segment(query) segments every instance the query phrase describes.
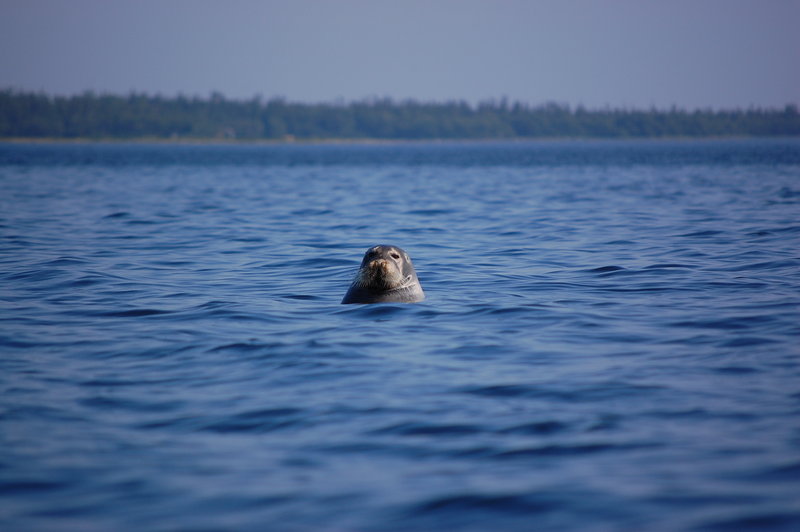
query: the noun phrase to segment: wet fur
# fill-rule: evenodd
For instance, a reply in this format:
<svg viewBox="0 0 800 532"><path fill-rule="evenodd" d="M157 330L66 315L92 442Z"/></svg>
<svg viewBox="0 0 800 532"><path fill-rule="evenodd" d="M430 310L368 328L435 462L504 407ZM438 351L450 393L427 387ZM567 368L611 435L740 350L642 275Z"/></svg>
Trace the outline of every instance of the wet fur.
<svg viewBox="0 0 800 532"><path fill-rule="evenodd" d="M371 248L366 252L363 260L348 291L342 300L343 304L358 303L401 302L407 303L423 301L425 296L408 255L401 249L396 247L383 245Z"/></svg>
<svg viewBox="0 0 800 532"><path fill-rule="evenodd" d="M381 259L377 259L369 263L364 267L360 268L354 280L354 285L359 288L376 291L387 291L399 288L403 285L404 277L391 262Z"/></svg>

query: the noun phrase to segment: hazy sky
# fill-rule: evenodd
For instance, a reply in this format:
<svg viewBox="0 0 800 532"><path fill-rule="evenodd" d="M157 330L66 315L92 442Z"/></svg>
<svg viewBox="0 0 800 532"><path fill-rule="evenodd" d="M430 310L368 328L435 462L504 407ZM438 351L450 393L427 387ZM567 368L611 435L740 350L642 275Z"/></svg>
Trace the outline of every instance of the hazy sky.
<svg viewBox="0 0 800 532"><path fill-rule="evenodd" d="M0 0L0 88L43 90L48 93L71 94L88 90L126 94L132 90L167 95L206 95L215 90L233 98L283 96L294 101L352 100L375 96L427 100L463 99L472 102L501 96L534 104L550 101L593 107L605 106L714 107L780 106L800 102L800 0L485 0L281 0L181 0Z"/></svg>

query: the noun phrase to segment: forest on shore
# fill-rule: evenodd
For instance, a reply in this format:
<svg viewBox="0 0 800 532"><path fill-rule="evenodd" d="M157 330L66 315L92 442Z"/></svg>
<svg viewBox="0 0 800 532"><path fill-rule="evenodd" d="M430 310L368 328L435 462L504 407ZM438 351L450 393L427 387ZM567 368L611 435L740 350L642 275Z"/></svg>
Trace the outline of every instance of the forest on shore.
<svg viewBox="0 0 800 532"><path fill-rule="evenodd" d="M396 140L461 139L588 138L745 137L800 136L800 114L796 105L787 105L783 108L755 108L724 110L702 109L588 109L553 103L534 106L502 99L472 105L462 101L441 102L395 101L384 97L345 103L299 103L280 98L233 100L214 92L207 98L181 96L169 97L136 93L124 96L88 92L71 96L57 96L3 88L0 92L0 138L47 139L234 139L259 140L391 139Z"/></svg>

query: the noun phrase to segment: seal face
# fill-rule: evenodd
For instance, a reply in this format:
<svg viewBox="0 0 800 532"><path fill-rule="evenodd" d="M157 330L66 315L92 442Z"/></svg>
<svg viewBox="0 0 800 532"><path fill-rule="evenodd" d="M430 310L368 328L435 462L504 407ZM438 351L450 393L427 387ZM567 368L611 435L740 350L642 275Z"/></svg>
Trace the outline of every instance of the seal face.
<svg viewBox="0 0 800 532"><path fill-rule="evenodd" d="M406 252L400 248L388 245L378 245L367 250L354 280L342 301L343 304L393 302L410 303L422 301L425 297L410 258Z"/></svg>

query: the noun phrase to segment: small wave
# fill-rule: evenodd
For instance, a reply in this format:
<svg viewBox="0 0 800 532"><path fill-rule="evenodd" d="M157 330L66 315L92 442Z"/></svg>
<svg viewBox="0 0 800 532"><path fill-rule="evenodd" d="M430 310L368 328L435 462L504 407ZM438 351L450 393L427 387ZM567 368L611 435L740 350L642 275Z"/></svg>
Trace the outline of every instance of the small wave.
<svg viewBox="0 0 800 532"><path fill-rule="evenodd" d="M260 312L248 312L244 310L241 304L228 301L216 300L210 301L184 310L172 312L175 314L174 319L182 321L192 321L199 318L204 318L213 317L217 319L249 321L273 321L279 318Z"/></svg>
<svg viewBox="0 0 800 532"><path fill-rule="evenodd" d="M24 494L34 494L47 493L68 488L73 485L71 482L51 480L7 480L0 482L0 494L13 495L18 496Z"/></svg>
<svg viewBox="0 0 800 532"><path fill-rule="evenodd" d="M87 287L96 285L104 283L107 279L95 276L85 276L75 280L65 283L69 287Z"/></svg>
<svg viewBox="0 0 800 532"><path fill-rule="evenodd" d="M800 259L785 259L787 260L766 261L747 264L728 269L726 271L759 270L778 270L786 268L793 269L800 267Z"/></svg>
<svg viewBox="0 0 800 532"><path fill-rule="evenodd" d="M613 451L628 451L634 449L639 449L655 447L658 444L648 443L629 443L623 443L625 444L613 443L562 444L557 444L529 447L502 451L494 453L491 458L501 460L537 457L558 456L578 456L594 454Z"/></svg>
<svg viewBox="0 0 800 532"><path fill-rule="evenodd" d="M679 237L694 238L702 238L718 236L724 234L724 232L719 230L705 230L701 231L697 231L678 235Z"/></svg>
<svg viewBox="0 0 800 532"><path fill-rule="evenodd" d="M536 435L546 435L564 431L570 427L566 424L558 421L547 420L549 421L545 421L533 422L506 428L499 431L500 433L509 434Z"/></svg>
<svg viewBox="0 0 800 532"><path fill-rule="evenodd" d="M645 269L651 270L656 269L689 269L693 267L685 264L673 263L664 263L662 264L654 264L646 267Z"/></svg>
<svg viewBox="0 0 800 532"><path fill-rule="evenodd" d="M103 219L118 219L127 218L131 216L130 212L124 211L120 211L104 216Z"/></svg>
<svg viewBox="0 0 800 532"><path fill-rule="evenodd" d="M497 316L517 316L530 315L534 313L540 313L549 307L541 305L531 304L529 305L508 306L486 305L477 305L467 312L462 315L467 316L482 315Z"/></svg>
<svg viewBox="0 0 800 532"><path fill-rule="evenodd" d="M417 519L430 514L443 514L450 515L458 519L462 519L466 516L473 516L473 520L480 513L487 512L501 514L507 519L510 515L516 515L530 517L538 513L553 511L561 505L544 497L530 494L521 495L517 494L477 494L465 493L456 495L448 495L420 503L409 509L409 515Z"/></svg>
<svg viewBox="0 0 800 532"><path fill-rule="evenodd" d="M279 297L290 299L304 301L309 301L320 300L324 299L323 297L306 294L286 294Z"/></svg>
<svg viewBox="0 0 800 532"><path fill-rule="evenodd" d="M38 282L52 279L68 274L64 270L47 268L49 269L34 269L22 271L8 276L7 279L14 281L25 281Z"/></svg>
<svg viewBox="0 0 800 532"><path fill-rule="evenodd" d="M605 266L584 270L583 271L594 273L604 273L615 272L625 270L625 268L620 266L611 265Z"/></svg>
<svg viewBox="0 0 800 532"><path fill-rule="evenodd" d="M402 423L392 425L372 431L371 434L384 434L406 436L456 436L481 433L486 431L479 426L466 424L436 424L414 423Z"/></svg>
<svg viewBox="0 0 800 532"><path fill-rule="evenodd" d="M408 214L412 215L421 216L430 216L449 215L455 212L451 209L417 209L408 211Z"/></svg>
<svg viewBox="0 0 800 532"><path fill-rule="evenodd" d="M777 227L773 229L773 232L778 233L800 233L800 225L789 225L782 227Z"/></svg>
<svg viewBox="0 0 800 532"><path fill-rule="evenodd" d="M692 320L694 321L683 320L666 324L672 327L726 330L742 330L760 327L767 323L775 321L775 318L768 316L761 316L756 315L752 316L737 316L720 319L700 320Z"/></svg>
<svg viewBox="0 0 800 532"><path fill-rule="evenodd" d="M773 343L776 341L768 338L751 336L749 337L743 337L731 339L719 344L723 347L749 347Z"/></svg>
<svg viewBox="0 0 800 532"><path fill-rule="evenodd" d="M95 388L106 388L143 387L149 385L167 385L172 384L179 380L177 377L173 378L152 378L148 379L118 378L109 378L99 377L79 382L80 387Z"/></svg>
<svg viewBox="0 0 800 532"><path fill-rule="evenodd" d="M791 513L781 512L774 513L753 513L742 515L739 517L731 519L722 519L701 524L696 528L699 530L718 531L747 530L759 531L770 530L800 530L800 512Z"/></svg>
<svg viewBox="0 0 800 532"><path fill-rule="evenodd" d="M183 266L193 266L196 262L185 260L157 260L150 263L153 266L159 266L166 267L175 268Z"/></svg>
<svg viewBox="0 0 800 532"><path fill-rule="evenodd" d="M800 461L796 462L790 462L783 465L772 467L755 472L751 476L758 480L788 482L797 482L800 477Z"/></svg>
<svg viewBox="0 0 800 532"><path fill-rule="evenodd" d="M269 241L263 237L257 237L251 236L249 237L240 237L232 238L231 241L245 243L264 243Z"/></svg>
<svg viewBox="0 0 800 532"><path fill-rule="evenodd" d="M457 390L457 392L473 395L493 397L534 397L539 395L543 392L539 388L529 385L524 385L508 384L506 385L495 385L464 388Z"/></svg>
<svg viewBox="0 0 800 532"><path fill-rule="evenodd" d="M227 308L236 304L230 301L220 300L211 300L197 306L196 309L206 310L210 310L223 308Z"/></svg>
<svg viewBox="0 0 800 532"><path fill-rule="evenodd" d="M291 212L292 216L302 217L313 216L322 216L326 215L333 214L333 211L329 209L319 209L308 208L304 209L298 209Z"/></svg>
<svg viewBox="0 0 800 532"><path fill-rule="evenodd" d="M114 411L119 410L126 410L140 412L156 412L160 413L178 410L185 404L179 401L137 400L129 398L111 397L105 396L94 396L80 400L79 403L83 406L93 409Z"/></svg>
<svg viewBox="0 0 800 532"><path fill-rule="evenodd" d="M778 196L785 199L794 198L800 198L800 189L794 189L787 187L782 187L778 192Z"/></svg>
<svg viewBox="0 0 800 532"><path fill-rule="evenodd" d="M285 347L285 345L277 342L267 343L263 343L255 342L251 343L247 342L238 342L221 345L208 349L207 352L241 352L239 353L248 352L255 352L268 350L272 350Z"/></svg>
<svg viewBox="0 0 800 532"><path fill-rule="evenodd" d="M111 317L143 317L160 315L173 313L173 311L168 311L164 310L143 308L145 309L133 309L124 311L104 312L97 315Z"/></svg>
<svg viewBox="0 0 800 532"><path fill-rule="evenodd" d="M154 225L164 223L159 220L137 219L128 219L125 223L126 225L133 226Z"/></svg>
<svg viewBox="0 0 800 532"><path fill-rule="evenodd" d="M697 292L696 288L690 287L677 287L672 283L666 281L643 284L640 286L631 287L627 286L614 286L600 287L598 290L609 292L622 293L633 293L664 292Z"/></svg>
<svg viewBox="0 0 800 532"><path fill-rule="evenodd" d="M86 264L91 262L86 259L78 257L70 256L63 256L56 259L45 261L39 265L43 267L62 266L69 266L73 265Z"/></svg>
<svg viewBox="0 0 800 532"><path fill-rule="evenodd" d="M759 371L757 368L745 366L726 366L715 369L715 372L723 374L747 374L758 373Z"/></svg>
<svg viewBox="0 0 800 532"><path fill-rule="evenodd" d="M385 304L381 304L377 305L347 305L345 309L338 313L360 316L368 318L385 318L400 314L409 310L412 306L408 305Z"/></svg>
<svg viewBox="0 0 800 532"><path fill-rule="evenodd" d="M664 390L662 386L650 385L641 385L613 382L603 384L597 384L582 386L575 386L569 390L525 384L513 384L458 388L454 392L464 394L498 398L514 398L553 399L578 402L623 399L633 396L648 395Z"/></svg>
<svg viewBox="0 0 800 532"><path fill-rule="evenodd" d="M0 347L22 349L39 348L46 344L38 340L34 341L23 340L19 338L13 338L9 336L0 336Z"/></svg>
<svg viewBox="0 0 800 532"><path fill-rule="evenodd" d="M293 408L268 408L247 411L232 415L216 421L206 422L200 421L196 423L196 430L219 433L266 433L306 424L304 420L305 414L304 410Z"/></svg>

